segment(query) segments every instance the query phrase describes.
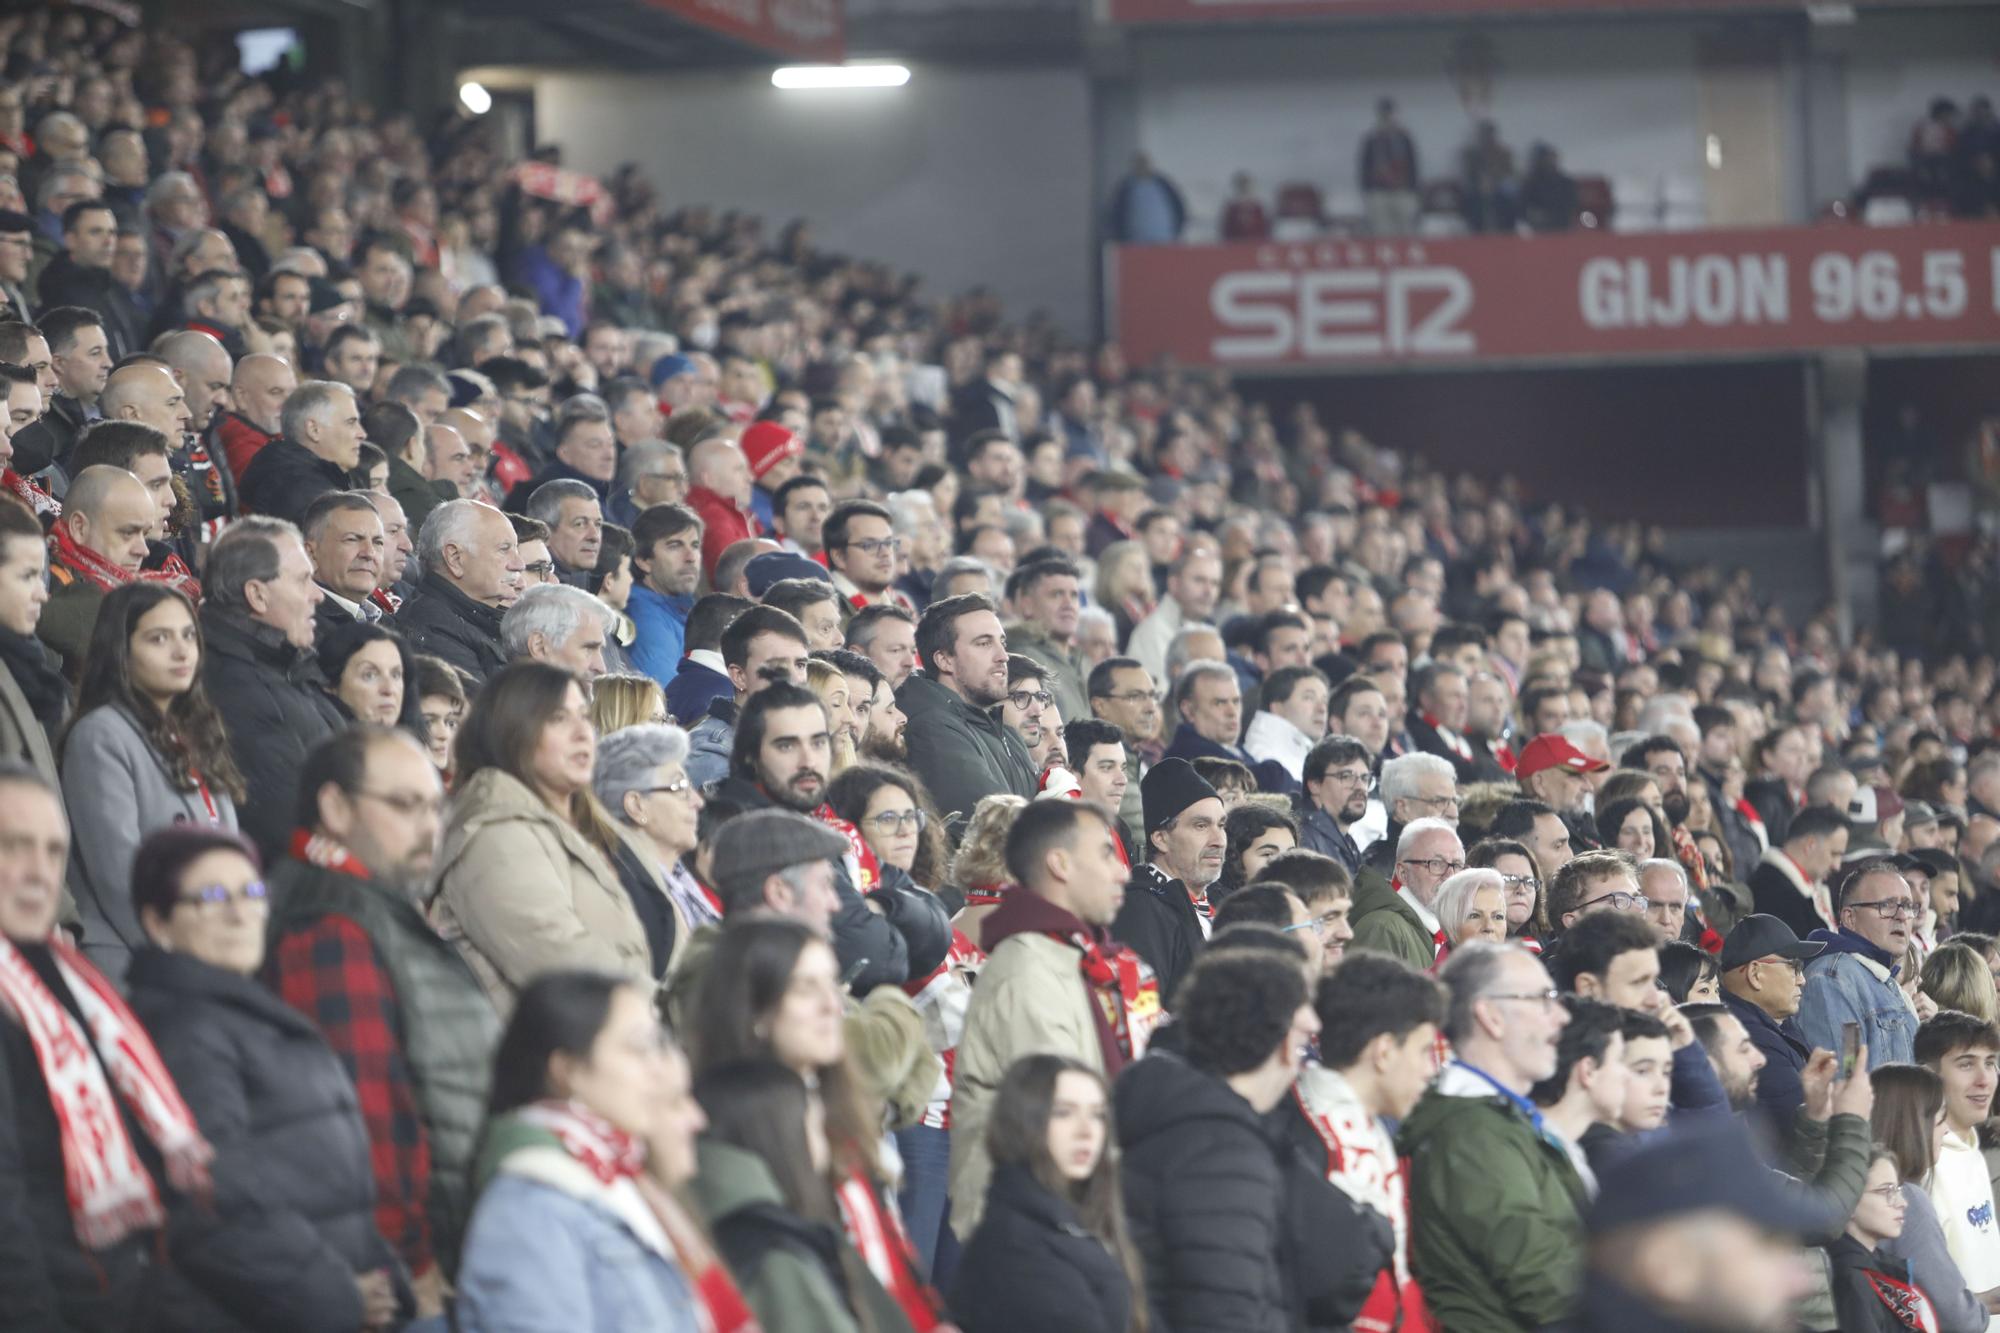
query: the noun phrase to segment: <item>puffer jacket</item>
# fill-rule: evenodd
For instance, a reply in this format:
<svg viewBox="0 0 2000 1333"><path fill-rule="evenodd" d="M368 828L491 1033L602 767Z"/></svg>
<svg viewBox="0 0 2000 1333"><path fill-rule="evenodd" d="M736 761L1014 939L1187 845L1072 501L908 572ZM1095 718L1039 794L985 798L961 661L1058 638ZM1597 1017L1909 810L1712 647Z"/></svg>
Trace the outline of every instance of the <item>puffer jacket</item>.
<svg viewBox="0 0 2000 1333"><path fill-rule="evenodd" d="M981 797L1009 792L1030 800L1038 793L1038 777L1024 742L1005 724L967 702L923 672L913 673L896 693L898 705L909 718L905 735L910 765L923 780L937 807L944 812L955 836L961 830Z"/></svg>
<svg viewBox="0 0 2000 1333"><path fill-rule="evenodd" d="M1248 1102L1216 1076L1198 1070L1172 1055L1156 1053L1128 1067L1115 1083L1116 1128L1122 1153L1121 1175L1133 1242L1143 1261L1152 1326L1180 1333L1283 1333L1294 1326L1288 1280L1279 1257L1286 1245L1285 1162L1290 1152L1281 1135L1268 1129Z"/></svg>
<svg viewBox="0 0 2000 1333"><path fill-rule="evenodd" d="M643 925L615 870L595 846L518 779L498 769L484 769L465 779L453 800L443 836L428 914L437 931L460 951L503 1016L510 1012L518 991L538 973L559 968L591 968L630 975L650 985L651 958Z"/></svg>
<svg viewBox="0 0 2000 1333"><path fill-rule="evenodd" d="M312 1023L259 984L187 956L147 947L134 955L129 974L130 1002L215 1152L213 1204L176 1209L168 1233L173 1262L161 1274L156 1328L216 1333L241 1329L287 1329L310 1333L350 1333L360 1326L362 1312L355 1274L396 1267L393 1254L376 1230L369 1144L353 1082Z"/></svg>
<svg viewBox="0 0 2000 1333"><path fill-rule="evenodd" d="M1127 1333L1134 1294L1116 1254L1082 1227L1074 1206L1039 1183L1025 1166L1010 1163L995 1171L982 1221L961 1254L950 1304L964 1333L1016 1333L1020 1330L1061 1329L1073 1333Z"/></svg>
<svg viewBox="0 0 2000 1333"><path fill-rule="evenodd" d="M407 639L412 652L437 656L470 675L478 683L501 668L507 662L499 641L502 610L477 602L437 574L427 574L388 624Z"/></svg>
<svg viewBox="0 0 2000 1333"><path fill-rule="evenodd" d="M346 725L311 652L293 647L277 629L206 604L199 611L206 643L202 674L208 696L222 716L235 762L245 781L247 797L238 811L240 826L270 862L281 856L294 822L298 774L308 753L321 741Z"/></svg>

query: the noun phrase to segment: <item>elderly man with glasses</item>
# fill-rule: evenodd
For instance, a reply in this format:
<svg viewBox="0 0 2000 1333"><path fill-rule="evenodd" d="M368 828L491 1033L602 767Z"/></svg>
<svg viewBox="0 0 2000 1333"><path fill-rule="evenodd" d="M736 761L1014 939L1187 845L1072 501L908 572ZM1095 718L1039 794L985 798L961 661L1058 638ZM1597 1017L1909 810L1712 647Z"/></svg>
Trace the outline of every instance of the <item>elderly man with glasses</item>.
<svg viewBox="0 0 2000 1333"><path fill-rule="evenodd" d="M1389 819L1382 839L1368 847L1364 863L1386 876L1395 873L1393 864L1404 828L1412 821L1426 818L1438 820L1455 829L1458 823L1459 803L1456 775L1450 763L1434 754L1408 753L1382 763L1378 792Z"/></svg>
<svg viewBox="0 0 2000 1333"><path fill-rule="evenodd" d="M1797 1023L1811 1046L1839 1051L1844 1026L1858 1024L1870 1071L1884 1063L1912 1061L1919 1018L1898 981L1919 908L1908 882L1884 859L1855 866L1834 889L1839 930L1814 930L1808 938L1827 947L1808 964Z"/></svg>
<svg viewBox="0 0 2000 1333"><path fill-rule="evenodd" d="M1754 913L1738 922L1725 940L1718 963L1722 976L1722 1003L1737 1017L1766 1062L1757 1082L1756 1099L1778 1125L1788 1124L1804 1102L1802 1075L1813 1049L1796 1022L1802 996L1806 963L1826 950L1823 943L1800 941L1788 925L1772 916Z"/></svg>
<svg viewBox="0 0 2000 1333"><path fill-rule="evenodd" d="M1423 971L1433 966L1445 937L1435 909L1439 887L1452 875L1465 868L1465 851L1454 826L1443 819L1424 817L1405 824L1394 848L1394 879L1385 879L1372 869L1364 871L1357 884L1352 910L1353 948L1389 954Z"/></svg>

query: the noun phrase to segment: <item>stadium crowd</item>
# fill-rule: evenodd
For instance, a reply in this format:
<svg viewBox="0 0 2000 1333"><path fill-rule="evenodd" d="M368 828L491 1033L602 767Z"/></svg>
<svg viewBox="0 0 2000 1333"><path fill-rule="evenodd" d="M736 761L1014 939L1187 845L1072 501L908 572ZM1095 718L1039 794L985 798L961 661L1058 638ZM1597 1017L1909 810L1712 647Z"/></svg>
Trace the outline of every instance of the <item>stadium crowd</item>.
<svg viewBox="0 0 2000 1333"><path fill-rule="evenodd" d="M66 7L0 17L0 385L0 1322L21 1330L1071 1330L1983 1328L2000 1299L1989 1124L2000 1054L2000 783L1992 661L1837 643L1828 619L1791 629L1740 573L1671 566L1653 532L1591 519L1243 399L1224 378L1135 369L971 298L931 303L911 281L739 216L664 209L645 181L500 160L476 121L419 130L323 86L235 74L232 55Z"/></svg>

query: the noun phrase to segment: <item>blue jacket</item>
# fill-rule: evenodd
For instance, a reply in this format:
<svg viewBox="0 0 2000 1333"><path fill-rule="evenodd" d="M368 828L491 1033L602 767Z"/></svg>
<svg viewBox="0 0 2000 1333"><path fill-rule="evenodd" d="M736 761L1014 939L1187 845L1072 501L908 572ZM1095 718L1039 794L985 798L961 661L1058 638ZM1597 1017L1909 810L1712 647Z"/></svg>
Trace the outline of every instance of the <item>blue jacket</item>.
<svg viewBox="0 0 2000 1333"><path fill-rule="evenodd" d="M733 694L712 701L708 711L689 729L689 754L684 766L689 780L704 791L729 776L738 709Z"/></svg>
<svg viewBox="0 0 2000 1333"><path fill-rule="evenodd" d="M1758 1078L1756 1100L1773 1128L1788 1126L1803 1104L1802 1070L1812 1051L1793 1018L1778 1023L1756 1005L1726 990L1721 995L1721 1002L1740 1020L1752 1042L1767 1061Z"/></svg>
<svg viewBox="0 0 2000 1333"><path fill-rule="evenodd" d="M1307 806L1293 812L1298 821L1300 847L1329 856L1338 863L1351 879L1359 874L1362 862L1360 853L1351 836L1339 828L1332 816L1316 806Z"/></svg>
<svg viewBox="0 0 2000 1333"><path fill-rule="evenodd" d="M734 687L727 675L685 657L665 690L665 700L669 713L685 727L690 727L706 714L711 704L718 699L734 699Z"/></svg>
<svg viewBox="0 0 2000 1333"><path fill-rule="evenodd" d="M1859 1023L1870 1071L1888 1062L1913 1062L1914 1036L1918 1025L1916 1015L1894 976L1895 961L1867 940L1844 930L1836 932L1822 929L1812 932L1809 939L1827 944L1823 953L1808 962L1797 1025L1810 1046L1838 1052L1844 1023Z"/></svg>
<svg viewBox="0 0 2000 1333"><path fill-rule="evenodd" d="M1182 758L1191 762L1195 759L1205 757L1228 759L1243 764L1250 769L1260 791L1294 794L1301 790L1299 782L1276 760L1259 761L1240 747L1219 744L1201 735L1190 723L1181 722L1162 758Z"/></svg>
<svg viewBox="0 0 2000 1333"><path fill-rule="evenodd" d="M626 1333L637 1328L666 1333L696 1333L701 1325L694 1296L679 1265L641 1237L616 1208L609 1191L557 1149L540 1150L551 1178L582 1177L558 1185L504 1168L483 1191L473 1217L458 1281L457 1327L467 1333L556 1328L584 1333Z"/></svg>
<svg viewBox="0 0 2000 1333"><path fill-rule="evenodd" d="M666 596L641 583L634 583L625 608L637 631L629 654L633 665L667 689L679 671L683 659L686 622L695 600L693 596Z"/></svg>

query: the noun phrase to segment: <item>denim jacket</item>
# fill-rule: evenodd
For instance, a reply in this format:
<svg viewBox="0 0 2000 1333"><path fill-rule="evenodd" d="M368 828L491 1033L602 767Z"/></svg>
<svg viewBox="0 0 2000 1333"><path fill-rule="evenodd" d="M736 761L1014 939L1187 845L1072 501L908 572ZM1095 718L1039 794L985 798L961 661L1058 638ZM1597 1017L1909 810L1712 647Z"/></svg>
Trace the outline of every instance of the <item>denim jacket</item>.
<svg viewBox="0 0 2000 1333"><path fill-rule="evenodd" d="M1807 964L1798 1025L1811 1047L1839 1052L1844 1023L1858 1023L1871 1071L1884 1063L1913 1061L1917 1016L1895 977L1885 954L1865 939L1845 931L1816 930L1808 938L1826 944L1825 950Z"/></svg>

